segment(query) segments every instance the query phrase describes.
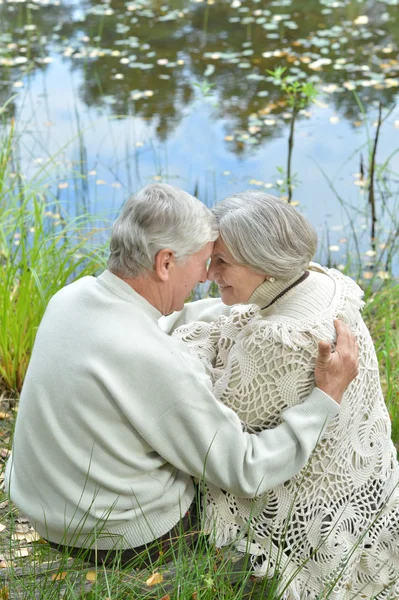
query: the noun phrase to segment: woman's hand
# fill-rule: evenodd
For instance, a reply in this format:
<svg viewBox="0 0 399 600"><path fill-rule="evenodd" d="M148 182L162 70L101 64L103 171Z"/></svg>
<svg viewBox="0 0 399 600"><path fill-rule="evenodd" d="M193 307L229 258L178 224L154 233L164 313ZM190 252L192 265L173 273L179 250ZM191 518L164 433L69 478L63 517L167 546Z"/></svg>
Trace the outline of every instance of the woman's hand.
<svg viewBox="0 0 399 600"><path fill-rule="evenodd" d="M315 374L316 386L323 391L340 404L343 395L350 382L358 375L358 346L355 338L348 325L339 320L335 320L334 323L337 335L335 350L333 350L330 343L325 341L319 342L315 368Z"/></svg>

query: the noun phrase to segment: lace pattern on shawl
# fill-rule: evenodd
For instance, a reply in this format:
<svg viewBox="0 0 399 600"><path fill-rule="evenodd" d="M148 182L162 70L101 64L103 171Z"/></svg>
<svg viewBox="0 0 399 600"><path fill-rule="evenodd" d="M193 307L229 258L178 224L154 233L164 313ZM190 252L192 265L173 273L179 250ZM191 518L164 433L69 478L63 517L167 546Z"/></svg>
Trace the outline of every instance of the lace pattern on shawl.
<svg viewBox="0 0 399 600"><path fill-rule="evenodd" d="M332 421L309 462L299 475L254 500L238 498L209 484L206 499L207 524L219 547L235 540L241 550L249 549L256 574L269 577L277 568L280 572L282 597L286 600L316 600L323 589L334 588L329 598L339 600L355 597L371 598L379 592L378 599L399 598L398 573L399 569L399 474L395 450L391 441L390 421L380 387L377 361L372 341L358 311L363 307L361 290L354 282L337 271L313 267L327 274L335 281L335 298L329 308L298 322L287 316L294 295L278 300L272 308L263 313L253 305L233 307L229 316L209 325L195 323L181 328L176 333L205 364L212 378L216 397L238 413L246 432L256 432L279 424L281 411L304 400L314 386L313 372L318 340L334 338L333 318L340 318L350 324L358 340L360 351L360 373L345 394L339 415Z"/></svg>

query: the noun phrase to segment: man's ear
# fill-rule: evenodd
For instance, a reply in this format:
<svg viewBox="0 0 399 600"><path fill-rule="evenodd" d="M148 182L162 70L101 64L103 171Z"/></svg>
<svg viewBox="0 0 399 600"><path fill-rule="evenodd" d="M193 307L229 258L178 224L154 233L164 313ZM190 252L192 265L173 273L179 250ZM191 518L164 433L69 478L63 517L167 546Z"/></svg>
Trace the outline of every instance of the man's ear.
<svg viewBox="0 0 399 600"><path fill-rule="evenodd" d="M161 281L166 281L169 279L171 267L175 264L175 258L173 250L166 248L159 251L155 257L154 270L157 275Z"/></svg>

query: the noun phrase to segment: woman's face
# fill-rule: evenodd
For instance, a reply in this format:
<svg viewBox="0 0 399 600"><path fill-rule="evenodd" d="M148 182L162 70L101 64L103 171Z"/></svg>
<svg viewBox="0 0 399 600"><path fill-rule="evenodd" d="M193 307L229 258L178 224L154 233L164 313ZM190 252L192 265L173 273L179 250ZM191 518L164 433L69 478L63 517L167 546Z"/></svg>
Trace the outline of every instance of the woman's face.
<svg viewBox="0 0 399 600"><path fill-rule="evenodd" d="M219 237L215 244L211 257L211 262L208 271L208 279L215 281L218 285L222 301L225 305L230 305L247 302L256 288L266 280L266 275L257 273L245 266L239 264L235 262L221 238Z"/></svg>

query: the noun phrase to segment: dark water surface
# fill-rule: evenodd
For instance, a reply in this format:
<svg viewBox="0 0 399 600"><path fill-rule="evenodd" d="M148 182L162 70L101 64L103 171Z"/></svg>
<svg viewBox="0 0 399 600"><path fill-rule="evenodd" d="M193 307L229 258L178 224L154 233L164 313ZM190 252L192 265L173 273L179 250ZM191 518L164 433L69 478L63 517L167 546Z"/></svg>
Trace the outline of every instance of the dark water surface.
<svg viewBox="0 0 399 600"><path fill-rule="evenodd" d="M290 111L285 95L267 71L283 66L292 81L311 81L318 91L317 101L298 115L292 164L296 182L293 200L316 227L320 235L323 259L341 265L356 254L355 236L360 249L365 278L370 277L373 261L383 253L380 271L395 264L394 234L398 225L399 109L395 106L381 127L377 151L376 200L378 240L371 242L368 197L369 156L376 130L379 102L385 116L399 97L399 0L280 0L269 2L252 0L164 1L148 0L95 2L15 1L0 0L0 105L10 101L3 112L5 124L15 115L19 139L20 170L29 177L54 157L40 177L67 211L86 209L112 218L129 193L155 179L181 186L211 206L214 200L250 187L284 193Z"/></svg>

